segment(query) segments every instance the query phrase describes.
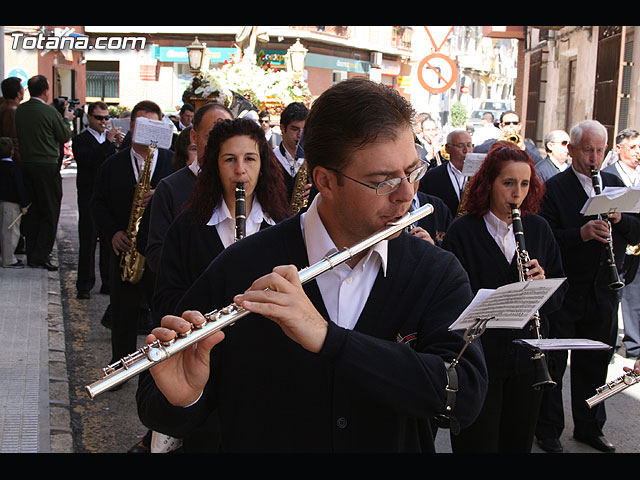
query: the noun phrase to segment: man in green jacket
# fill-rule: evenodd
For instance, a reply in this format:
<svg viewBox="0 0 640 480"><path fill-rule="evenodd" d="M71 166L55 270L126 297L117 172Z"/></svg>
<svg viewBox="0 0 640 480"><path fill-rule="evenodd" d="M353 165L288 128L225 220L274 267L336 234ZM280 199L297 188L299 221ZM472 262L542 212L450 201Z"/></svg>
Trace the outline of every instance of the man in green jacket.
<svg viewBox="0 0 640 480"><path fill-rule="evenodd" d="M53 106L48 104L49 88L48 79L40 74L29 79L27 86L31 99L17 106L15 118L22 168L25 187L33 203L23 221L23 232L25 236L27 263L31 267L57 270L57 266L51 264L49 257L55 240L62 196L62 184L59 165L62 145L70 139L72 134L70 124L73 114L66 107L62 116Z"/></svg>

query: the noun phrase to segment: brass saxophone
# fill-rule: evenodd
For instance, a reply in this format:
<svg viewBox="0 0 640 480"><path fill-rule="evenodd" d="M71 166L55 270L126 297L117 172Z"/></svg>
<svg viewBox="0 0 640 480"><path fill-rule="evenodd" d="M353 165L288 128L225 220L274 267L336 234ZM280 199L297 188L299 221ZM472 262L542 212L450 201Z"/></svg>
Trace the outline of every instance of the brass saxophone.
<svg viewBox="0 0 640 480"><path fill-rule="evenodd" d="M290 202L291 210L294 215L298 213L301 209L306 207L308 202L308 195L304 196L304 190L308 182L308 168L306 160L305 160L299 170L295 178L295 183Z"/></svg>
<svg viewBox="0 0 640 480"><path fill-rule="evenodd" d="M131 245L128 250L122 253L120 258L121 276L121 281L133 284L138 283L141 279L144 272L145 260L144 256L137 251L136 244L137 236L141 219L145 209L142 203L143 196L150 190L151 174L151 165L157 146L155 144L148 146L148 152L140 178L136 186L130 214L128 227L126 233Z"/></svg>

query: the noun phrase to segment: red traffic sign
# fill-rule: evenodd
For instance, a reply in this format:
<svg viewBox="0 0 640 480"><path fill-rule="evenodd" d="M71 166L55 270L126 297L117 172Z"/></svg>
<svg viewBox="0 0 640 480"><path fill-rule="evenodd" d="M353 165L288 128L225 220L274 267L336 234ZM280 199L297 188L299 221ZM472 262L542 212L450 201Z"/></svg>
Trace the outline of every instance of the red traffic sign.
<svg viewBox="0 0 640 480"><path fill-rule="evenodd" d="M444 92L451 88L457 77L458 70L455 62L449 57L443 54L437 52L428 55L420 62L417 73L419 82L425 89L434 94Z"/></svg>

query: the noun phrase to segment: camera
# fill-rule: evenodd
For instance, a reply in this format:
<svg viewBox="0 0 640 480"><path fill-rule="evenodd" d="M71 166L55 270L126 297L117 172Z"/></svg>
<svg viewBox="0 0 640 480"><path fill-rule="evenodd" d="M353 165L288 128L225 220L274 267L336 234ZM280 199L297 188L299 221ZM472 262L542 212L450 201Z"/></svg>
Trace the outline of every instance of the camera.
<svg viewBox="0 0 640 480"><path fill-rule="evenodd" d="M81 118L84 114L84 110L78 106L81 102L77 99L68 99L68 97L61 96L53 100L52 105L58 110L61 115L65 114L64 113L65 104L67 104L68 111L73 112L74 114L74 118Z"/></svg>

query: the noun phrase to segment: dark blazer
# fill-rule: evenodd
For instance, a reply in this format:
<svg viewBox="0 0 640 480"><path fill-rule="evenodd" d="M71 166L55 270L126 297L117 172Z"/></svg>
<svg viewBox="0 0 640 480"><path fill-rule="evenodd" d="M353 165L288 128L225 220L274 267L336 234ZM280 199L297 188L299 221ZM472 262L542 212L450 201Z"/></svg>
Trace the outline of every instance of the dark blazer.
<svg viewBox="0 0 640 480"><path fill-rule="evenodd" d="M92 195L96 176L99 167L107 158L116 153L115 144L106 140L101 145L89 130L85 130L73 138L72 148L77 167L76 184L79 198L90 200Z"/></svg>
<svg viewBox="0 0 640 480"><path fill-rule="evenodd" d="M509 263L487 229L483 218L467 214L458 218L451 224L443 242L443 247L456 255L469 275L472 290L474 294L481 288L495 289L503 285L519 281L516 255ZM531 361L531 351L512 341L521 338L535 338L535 332L527 327L521 330L511 329L487 329L481 338L486 360L492 378L510 376L520 373L533 370L534 365ZM546 278L560 278L564 277L559 248L548 224L541 216L529 214L522 217L523 230L525 234L527 250L530 258L536 258L544 269ZM560 309L567 286L563 284L550 298L540 310L543 337L548 335L548 314Z"/></svg>
<svg viewBox="0 0 640 480"><path fill-rule="evenodd" d="M456 190L450 179L448 171L447 164L442 165L428 170L420 182L419 191L438 197L448 206L453 218L456 215L459 203L459 201Z"/></svg>
<svg viewBox="0 0 640 480"><path fill-rule="evenodd" d="M130 146L109 157L99 168L97 174L94 193L92 200L92 212L99 232L110 240L117 231L127 231L136 185L136 179L131 162ZM163 149L158 149L157 163L151 181L151 188L155 188L160 180L173 172L172 158L173 152Z"/></svg>
<svg viewBox="0 0 640 480"><path fill-rule="evenodd" d="M640 255L625 255L622 269L622 273L624 280L627 285L631 283L634 279L637 273L640 262ZM604 172L610 173L616 176L624 183L625 183L616 166L615 162L602 170Z"/></svg>
<svg viewBox="0 0 640 480"><path fill-rule="evenodd" d="M561 172L552 161L551 161L548 156L542 159L542 160L535 164L535 169L539 179L543 182L546 182L548 179L557 174Z"/></svg>
<svg viewBox="0 0 640 480"><path fill-rule="evenodd" d="M428 203L432 204L434 208L434 212L418 221L418 225L426 230L437 245L440 245L450 225L454 219L447 206L440 198L420 191L417 193L420 207Z"/></svg>
<svg viewBox="0 0 640 480"><path fill-rule="evenodd" d="M389 260L386 278L380 272L354 330L344 329L329 321L323 349L317 354L310 353L288 338L275 323L260 316L250 315L225 330L225 340L212 351L214 370L201 400L189 408L171 407L157 389L150 374L142 376L137 395L138 410L142 422L148 427L179 438L202 422L213 408L218 408L223 451L229 452L361 452L434 451L433 436L428 421L444 408L447 381L444 364L455 358L464 344L461 332L448 331L447 326L458 317L471 298L467 275L453 255L418 238L403 233L389 242ZM228 305L234 296L277 265L293 264L300 269L309 264L297 215L235 243L218 255L183 298L177 310L192 308L205 312ZM486 370L479 346L472 343L463 355L457 373L461 387L457 394L456 409L462 426L469 424L479 412L486 392ZM328 317L317 283L311 280L303 288L321 315Z"/></svg>
<svg viewBox="0 0 640 480"><path fill-rule="evenodd" d="M141 223L146 226L143 230L148 232L148 237L145 242L144 254L147 262L152 271L157 272L162 252L162 248L168 228L179 212L189 199L196 181L196 175L186 166L161 179L146 209Z"/></svg>
<svg viewBox="0 0 640 480"><path fill-rule="evenodd" d="M609 293L605 264L606 252L604 244L595 240L583 242L580 235L580 228L594 217L587 217L579 213L588 198L573 169L569 168L546 181L546 192L542 203L541 214L549 223L559 244L565 272L570 285L594 285L597 291ZM638 243L640 239L640 220L636 214L623 213L621 221L612 225L614 251L617 267L621 271L627 243ZM602 170L601 175L603 188L607 186L625 186L619 178Z"/></svg>

